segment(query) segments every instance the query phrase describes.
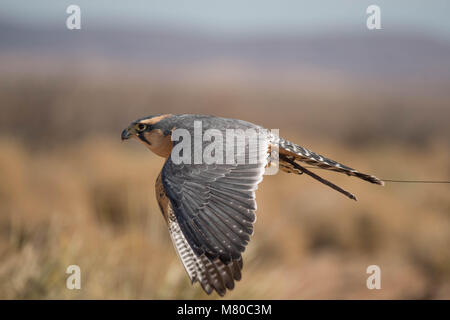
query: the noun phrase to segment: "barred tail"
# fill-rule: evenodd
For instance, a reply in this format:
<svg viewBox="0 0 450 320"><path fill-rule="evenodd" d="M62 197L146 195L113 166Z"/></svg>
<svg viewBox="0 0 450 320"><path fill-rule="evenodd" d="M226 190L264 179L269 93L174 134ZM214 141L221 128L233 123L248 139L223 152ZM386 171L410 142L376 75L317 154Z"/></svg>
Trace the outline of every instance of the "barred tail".
<svg viewBox="0 0 450 320"><path fill-rule="evenodd" d="M384 182L374 176L359 172L352 168L346 166L335 161L322 156L311 151L305 148L295 144L282 138L277 138L279 145L279 150L280 154L289 157L295 161L299 161L320 168L338 172L346 174L350 176L354 176L366 181L376 184L380 185L384 185Z"/></svg>

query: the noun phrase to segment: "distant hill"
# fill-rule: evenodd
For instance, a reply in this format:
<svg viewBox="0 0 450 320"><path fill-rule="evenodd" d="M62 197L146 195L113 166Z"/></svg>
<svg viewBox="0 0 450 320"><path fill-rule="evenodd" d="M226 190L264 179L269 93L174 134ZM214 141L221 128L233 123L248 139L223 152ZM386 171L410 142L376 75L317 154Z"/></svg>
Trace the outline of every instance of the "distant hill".
<svg viewBox="0 0 450 320"><path fill-rule="evenodd" d="M180 68L211 63L215 61L228 61L266 73L282 70L320 70L353 77L371 77L385 81L407 80L419 83L445 83L450 81L450 43L424 34L393 33L388 30L367 31L362 33L348 32L337 32L333 34L301 35L292 34L220 35L199 32L192 30L170 29L158 26L146 30L106 29L90 29L88 25L77 31L68 31L62 25L60 29L17 26L10 23L0 22L0 57L21 55L37 58L44 56L54 59L97 59L111 59L120 64L135 63L144 68L150 68L156 65Z"/></svg>

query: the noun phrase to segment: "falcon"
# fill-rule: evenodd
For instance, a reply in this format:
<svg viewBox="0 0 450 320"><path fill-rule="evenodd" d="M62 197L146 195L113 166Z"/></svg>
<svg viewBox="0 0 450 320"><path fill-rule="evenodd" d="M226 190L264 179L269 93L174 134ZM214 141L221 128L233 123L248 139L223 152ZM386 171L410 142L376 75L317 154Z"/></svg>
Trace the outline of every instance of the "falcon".
<svg viewBox="0 0 450 320"><path fill-rule="evenodd" d="M355 196L312 172L307 168L318 168L343 173L379 185L384 185L381 180L371 175L365 174L286 140L269 130L255 124L241 120L204 115L180 114L160 114L141 118L131 123L121 134L121 140L135 139L142 143L157 155L165 158L165 162L156 182L156 197L175 249L192 283L198 282L208 295L215 291L221 296L235 287L235 281L240 281L243 264L242 255L252 235L256 208L255 190L263 178L265 171L275 166L284 172L308 175L350 198L356 200Z"/></svg>

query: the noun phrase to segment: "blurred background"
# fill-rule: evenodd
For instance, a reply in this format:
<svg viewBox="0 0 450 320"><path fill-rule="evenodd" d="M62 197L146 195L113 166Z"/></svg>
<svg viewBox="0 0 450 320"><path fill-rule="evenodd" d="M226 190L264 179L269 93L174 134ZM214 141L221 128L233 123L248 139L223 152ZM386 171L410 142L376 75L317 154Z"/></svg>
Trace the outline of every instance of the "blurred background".
<svg viewBox="0 0 450 320"><path fill-rule="evenodd" d="M366 29L366 8L375 1L207 1L44 1L2 0L0 10L0 298L7 299L173 299L199 299L208 298L197 285L192 287L174 250L154 195L154 182L164 162L138 143L120 143L120 131L136 118L157 113L202 113L247 120L271 128L279 128L281 136L350 166L385 179L449 180L450 174L450 26L448 1L376 1L381 9L381 30ZM450 201L448 184L388 184L383 188L351 178L321 171L322 175L358 196L357 203L305 176L282 174L266 176L258 191L258 218L252 239L244 255L243 278L225 298L244 299L400 299L407 298L450 299ZM67 290L65 269L72 264L81 266L82 290ZM81 30L66 29L67 7L72 3L81 7ZM373 263L381 268L381 290L368 290L366 268Z"/></svg>

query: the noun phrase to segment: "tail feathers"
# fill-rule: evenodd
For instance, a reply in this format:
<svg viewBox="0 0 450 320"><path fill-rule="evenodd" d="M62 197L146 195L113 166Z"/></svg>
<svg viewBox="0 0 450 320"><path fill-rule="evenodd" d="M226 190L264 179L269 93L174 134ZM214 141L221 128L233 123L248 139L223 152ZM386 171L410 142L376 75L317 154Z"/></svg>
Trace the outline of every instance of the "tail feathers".
<svg viewBox="0 0 450 320"><path fill-rule="evenodd" d="M300 166L292 157L280 154L280 159L283 163L291 165L289 166L280 166L281 169L288 172L295 172L299 174L303 174L304 173L308 175L318 181L322 183L343 194L349 198L356 201L357 200L355 196L349 192L343 189L327 180L308 170L304 167Z"/></svg>
<svg viewBox="0 0 450 320"><path fill-rule="evenodd" d="M296 161L300 161L305 163L319 168L338 172L346 174L350 176L354 176L366 181L376 184L380 185L384 185L384 182L374 176L362 173L354 169L322 156L307 149L284 139L279 138L279 153L292 158Z"/></svg>

